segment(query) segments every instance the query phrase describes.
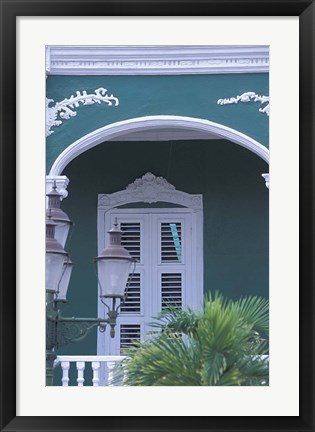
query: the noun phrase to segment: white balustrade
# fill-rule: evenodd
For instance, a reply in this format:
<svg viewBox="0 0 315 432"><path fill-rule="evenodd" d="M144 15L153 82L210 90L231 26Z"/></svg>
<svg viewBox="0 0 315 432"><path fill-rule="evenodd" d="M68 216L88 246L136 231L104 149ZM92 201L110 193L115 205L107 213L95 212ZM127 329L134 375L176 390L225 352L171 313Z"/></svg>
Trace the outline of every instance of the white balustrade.
<svg viewBox="0 0 315 432"><path fill-rule="evenodd" d="M76 362L77 372L77 382L78 386L83 386L84 384L84 376L85 362L83 361L78 361Z"/></svg>
<svg viewBox="0 0 315 432"><path fill-rule="evenodd" d="M114 361L109 361L108 363L107 361L108 375L108 386L113 386L114 375L114 371L116 364L116 362Z"/></svg>
<svg viewBox="0 0 315 432"><path fill-rule="evenodd" d="M70 362L68 361L61 361L62 375L62 386L68 386L69 380L69 376Z"/></svg>
<svg viewBox="0 0 315 432"><path fill-rule="evenodd" d="M72 363L76 369L77 377L77 386L90 385L86 381L85 372L89 367L92 371L92 385L96 387L101 386L114 386L115 370L117 364L123 360L126 356L57 356L54 366L55 368L60 366L62 371L61 386L69 386L69 372ZM123 382L127 378L125 372Z"/></svg>
<svg viewBox="0 0 315 432"><path fill-rule="evenodd" d="M95 361L91 363L93 371L93 376L92 383L93 381L93 386L99 386L100 379L99 375L100 371L101 363L100 361Z"/></svg>

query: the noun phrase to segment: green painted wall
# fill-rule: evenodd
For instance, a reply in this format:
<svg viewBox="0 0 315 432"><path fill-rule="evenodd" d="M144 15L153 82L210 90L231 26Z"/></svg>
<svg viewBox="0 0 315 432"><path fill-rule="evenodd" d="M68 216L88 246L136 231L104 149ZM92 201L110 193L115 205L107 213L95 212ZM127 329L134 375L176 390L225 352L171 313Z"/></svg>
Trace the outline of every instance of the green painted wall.
<svg viewBox="0 0 315 432"><path fill-rule="evenodd" d="M206 290L218 290L232 298L237 298L242 295L260 295L268 298L268 192L261 174L268 171L268 165L251 152L233 143L223 140L203 141L133 142L106 142L86 152L71 162L63 173L70 179L68 198L63 201L62 207L74 223L74 228L66 248L75 264L68 294L69 305L63 306L63 314L69 316L97 316L97 284L94 266L92 262L97 253L97 235L96 231L97 211L97 198L99 193L111 193L125 188L128 184L149 171L158 176L163 176L179 190L191 193L203 193L204 205L204 285ZM59 354L96 354L96 331L83 342L61 349Z"/></svg>
<svg viewBox="0 0 315 432"><path fill-rule="evenodd" d="M269 95L269 74L224 74L222 75L192 75L170 76L48 76L47 81L47 97L57 102L76 94L76 92L85 90L89 93L94 93L95 89L103 87L119 99L120 105L109 107L104 103L87 106L80 105L76 110L78 115L68 120L64 120L61 126L53 128L54 133L47 138L47 172L56 158L65 148L78 139L94 130L118 121L145 116L156 115L178 115L205 119L225 125L237 130L253 138L268 148L268 117L258 111L260 103L243 103L221 106L216 103L218 99L236 96L248 91L253 91L261 95Z"/></svg>

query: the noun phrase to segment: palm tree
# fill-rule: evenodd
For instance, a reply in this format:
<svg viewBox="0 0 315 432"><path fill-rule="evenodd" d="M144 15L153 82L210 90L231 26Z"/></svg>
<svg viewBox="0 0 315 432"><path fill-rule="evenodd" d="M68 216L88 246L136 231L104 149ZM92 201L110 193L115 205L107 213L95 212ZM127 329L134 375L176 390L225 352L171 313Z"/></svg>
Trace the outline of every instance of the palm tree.
<svg viewBox="0 0 315 432"><path fill-rule="evenodd" d="M248 297L235 301L228 300L219 294L206 296L203 312L195 312L190 309L183 311L170 307L159 314L153 324L157 330L151 338L145 342L137 344L135 348L128 350L128 354L117 374L116 383L125 376L124 385L135 386L233 386L237 385L252 386L269 385L268 345L267 341L269 328L269 309L267 300L256 297Z"/></svg>

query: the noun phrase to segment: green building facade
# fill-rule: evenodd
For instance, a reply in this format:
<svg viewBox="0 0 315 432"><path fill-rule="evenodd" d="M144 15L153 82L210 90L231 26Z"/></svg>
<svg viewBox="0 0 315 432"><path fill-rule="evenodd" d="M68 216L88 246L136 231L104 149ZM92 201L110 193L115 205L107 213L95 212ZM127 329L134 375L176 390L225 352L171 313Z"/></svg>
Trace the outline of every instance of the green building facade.
<svg viewBox="0 0 315 432"><path fill-rule="evenodd" d="M141 184L151 178L155 186L163 184L170 190L185 194L202 196L201 216L195 224L196 232L201 233L202 239L193 236L190 244L185 239L188 255L195 264L184 289L190 292L187 298L193 298L195 278L204 293L219 291L233 300L245 295L269 296L268 281L269 277L268 170L269 156L268 133L269 98L268 47L201 47L177 47L176 55L182 54L182 62L171 62L175 52L166 47L142 47L126 49L99 47L99 53L90 52L100 63L80 60L74 54L88 54L66 47L51 47L48 52L50 64L47 75L47 108L46 129L47 193L51 188L53 180L64 197L61 205L74 224L65 247L74 263L66 304L62 305L63 315L95 317L101 313L98 297L98 282L93 260L98 254L106 226L100 227L100 196L131 190L135 181ZM158 196L142 202L127 202L117 207L122 214L160 214L156 209L175 209L180 214L185 205L173 202L159 201ZM61 354L100 355L99 336L95 329L82 343L69 345L59 350ZM150 301L150 285L146 283L146 299L141 307L147 307ZM200 56L204 63L195 61Z"/></svg>

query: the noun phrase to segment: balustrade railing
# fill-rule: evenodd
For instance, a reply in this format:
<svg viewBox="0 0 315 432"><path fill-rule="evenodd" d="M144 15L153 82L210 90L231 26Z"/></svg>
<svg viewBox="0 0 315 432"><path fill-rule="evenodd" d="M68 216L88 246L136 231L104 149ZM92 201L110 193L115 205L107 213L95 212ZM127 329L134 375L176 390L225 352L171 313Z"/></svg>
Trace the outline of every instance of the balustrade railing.
<svg viewBox="0 0 315 432"><path fill-rule="evenodd" d="M116 367L126 356L82 356L69 355L71 356L66 356L59 355L55 361L54 366L55 368L60 367L62 372L60 386L69 386L70 377L69 377L70 367L76 371L75 384L71 383L72 385L83 386L118 386L117 382L114 382ZM87 381L85 372L90 368L91 373L87 375L93 376L92 377L91 381ZM264 354L263 358L268 358L270 357Z"/></svg>
<svg viewBox="0 0 315 432"><path fill-rule="evenodd" d="M60 386L69 386L70 377L69 377L70 367L76 369L76 385L81 386L88 385L97 387L98 386L114 386L114 379L116 366L126 357L122 356L73 356L75 355L67 356L59 355L55 361L54 368L61 367L62 374ZM89 367L91 368L92 374L92 382L87 382L85 373Z"/></svg>

